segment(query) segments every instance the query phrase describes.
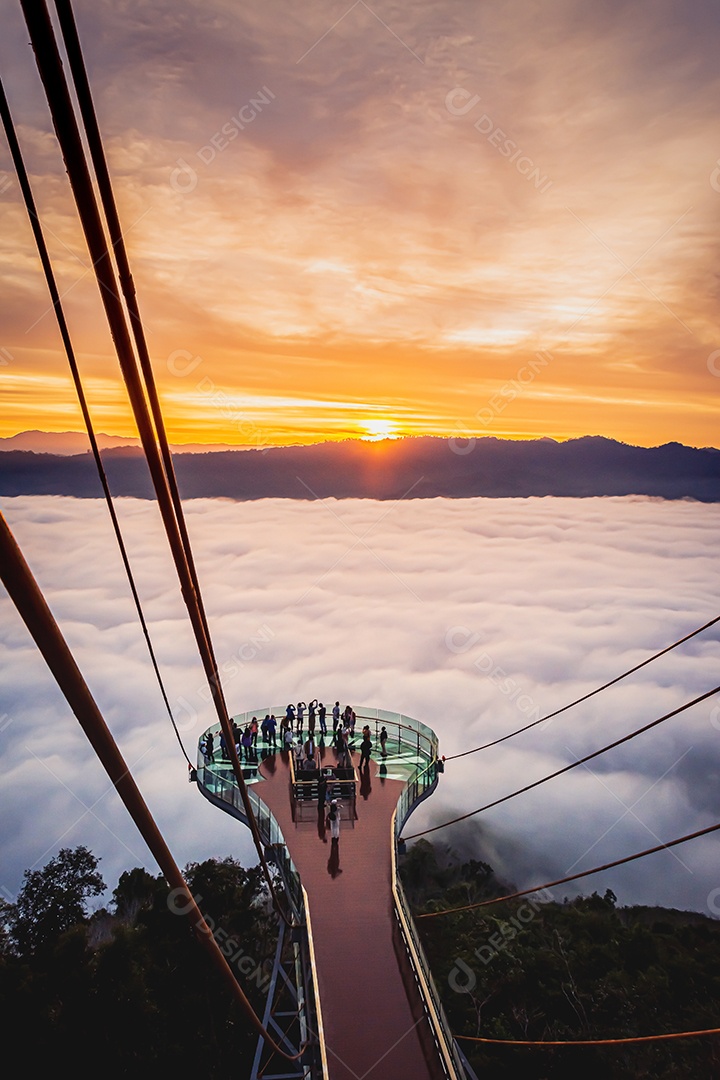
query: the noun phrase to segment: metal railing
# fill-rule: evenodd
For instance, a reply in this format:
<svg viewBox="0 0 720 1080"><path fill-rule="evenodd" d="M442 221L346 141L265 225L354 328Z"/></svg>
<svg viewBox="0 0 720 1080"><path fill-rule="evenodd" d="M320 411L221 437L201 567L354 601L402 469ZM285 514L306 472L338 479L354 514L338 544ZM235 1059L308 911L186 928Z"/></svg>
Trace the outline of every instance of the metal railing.
<svg viewBox="0 0 720 1080"><path fill-rule="evenodd" d="M391 832L392 872L392 889L396 915L420 991L439 1056L449 1080L465 1080L467 1074L460 1051L455 1041L429 966L397 869L397 841L404 823L414 807L409 800L404 815L401 805L410 789L405 788L392 819Z"/></svg>
<svg viewBox="0 0 720 1080"><path fill-rule="evenodd" d="M323 767L309 771L305 769L297 769L295 757L290 755L290 779L293 801L307 801L316 800L318 796L318 785L322 774L326 779L327 801L333 798L355 800L357 788L357 777L354 768L332 767Z"/></svg>

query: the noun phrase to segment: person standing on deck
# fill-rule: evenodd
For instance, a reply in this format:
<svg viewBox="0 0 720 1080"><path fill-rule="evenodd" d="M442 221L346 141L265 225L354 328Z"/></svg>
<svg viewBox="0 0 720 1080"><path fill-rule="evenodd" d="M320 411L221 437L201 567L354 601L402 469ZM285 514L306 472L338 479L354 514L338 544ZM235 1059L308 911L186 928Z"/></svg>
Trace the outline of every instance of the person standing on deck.
<svg viewBox="0 0 720 1080"><path fill-rule="evenodd" d="M379 739L381 747L381 751L382 757L386 757L386 746L388 735L386 728L383 726L380 733Z"/></svg>
<svg viewBox="0 0 720 1080"><path fill-rule="evenodd" d="M327 710L323 703L319 703L318 714L321 736L324 737L327 733L326 714Z"/></svg>
<svg viewBox="0 0 720 1080"><path fill-rule="evenodd" d="M335 843L339 842L340 830L340 813L337 801L333 799L326 820L327 827L329 828L332 842Z"/></svg>
<svg viewBox="0 0 720 1080"><path fill-rule="evenodd" d="M368 734L364 734L361 745L360 766L360 770L364 766L369 769L369 765L372 748L372 744L368 730Z"/></svg>
<svg viewBox="0 0 720 1080"><path fill-rule="evenodd" d="M244 730L241 736L240 744L244 750L245 760L250 762L252 755L252 734L250 725L247 725ZM236 746L239 754L240 751L240 747Z"/></svg>
<svg viewBox="0 0 720 1080"><path fill-rule="evenodd" d="M276 734L277 722L274 714L268 717L266 726L267 734L267 740L270 746L276 749Z"/></svg>
<svg viewBox="0 0 720 1080"><path fill-rule="evenodd" d="M308 729L310 738L313 738L315 730L316 720L316 713L317 699L315 699L309 704L308 711Z"/></svg>
<svg viewBox="0 0 720 1080"><path fill-rule="evenodd" d="M323 772L321 774L318 783L318 810L319 814L324 815L325 806L327 794L327 779Z"/></svg>
<svg viewBox="0 0 720 1080"><path fill-rule="evenodd" d="M351 762L350 756L348 739L349 733L347 727L338 727L337 732L337 742L338 764L342 767L349 767Z"/></svg>
<svg viewBox="0 0 720 1080"><path fill-rule="evenodd" d="M304 701L297 704L297 723L296 732L298 735L302 735L304 720L304 715L306 707L306 703Z"/></svg>
<svg viewBox="0 0 720 1080"><path fill-rule="evenodd" d="M340 710L339 701L336 701L334 706L332 710L333 724L333 741L335 741L336 732L340 719Z"/></svg>
<svg viewBox="0 0 720 1080"><path fill-rule="evenodd" d="M207 762L214 763L214 737L212 731L209 731L207 736L205 753Z"/></svg>
<svg viewBox="0 0 720 1080"><path fill-rule="evenodd" d="M348 741L351 745L354 740L356 719L356 715L353 709L348 705L345 711L346 720L345 721L345 726L348 730Z"/></svg>

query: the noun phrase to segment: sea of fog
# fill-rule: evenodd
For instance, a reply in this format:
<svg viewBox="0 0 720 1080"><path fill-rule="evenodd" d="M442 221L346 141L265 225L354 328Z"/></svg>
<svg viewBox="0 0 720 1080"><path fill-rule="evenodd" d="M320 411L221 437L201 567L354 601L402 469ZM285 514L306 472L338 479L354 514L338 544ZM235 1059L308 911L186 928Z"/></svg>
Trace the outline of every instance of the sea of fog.
<svg viewBox="0 0 720 1080"><path fill-rule="evenodd" d="M310 698L398 710L436 729L446 756L506 734L600 685L718 614L720 506L620 496L579 500L558 498L376 501L188 501L187 518L229 709L236 712ZM204 800L192 784L160 698L103 502L62 497L5 498L2 509L179 864L231 854L247 863L256 862L247 830ZM715 697L572 772L431 838L442 851L485 859L506 879L524 888L609 861L720 821L720 708ZM4 590L0 596L0 767L3 821L0 892L12 901L25 869L40 867L62 847L85 844L97 855L108 886L133 865L156 868ZM491 749L448 763L438 791L417 810L407 831L415 831L491 801L586 755L718 684L718 628L713 628L624 681L552 721ZM199 733L215 719L154 503L123 498L117 505L166 685L191 756ZM662 904L720 915L720 840L712 836L563 888L559 896L612 888L621 903Z"/></svg>

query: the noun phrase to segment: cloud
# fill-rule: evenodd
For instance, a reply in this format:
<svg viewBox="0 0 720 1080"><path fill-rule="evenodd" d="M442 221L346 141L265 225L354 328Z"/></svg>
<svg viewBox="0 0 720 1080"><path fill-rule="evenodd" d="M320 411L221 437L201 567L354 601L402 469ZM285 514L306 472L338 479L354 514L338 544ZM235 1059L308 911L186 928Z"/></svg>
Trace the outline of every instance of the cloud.
<svg viewBox="0 0 720 1080"><path fill-rule="evenodd" d="M718 14L713 4L694 5L690 14L671 3L552 3L383 5L360 3L330 11L326 5L246 7L184 3L79 5L78 19L140 297L171 416L173 441L194 441L192 385L164 372L161 361L180 347L204 358L202 374L254 413L282 387L287 407L272 419L286 441L334 431L332 401L392 409L410 433L459 422L476 430L473 415L539 348L553 351L553 365L504 419L498 434L608 435L647 443L676 437L695 446L712 443L717 424L707 357L717 349L714 292L717 246L716 135ZM52 228L51 244L87 371L98 377L108 368L109 341L93 312L97 290L78 260L83 254L61 164L33 72L19 13L9 17L2 62L44 221ZM43 376L57 365L58 346L48 307L15 184L1 194L0 280L9 299L0 338L22 367ZM304 398L327 401L327 417L303 422L291 409ZM228 441L228 419L216 415L208 439ZM464 113L447 107L457 89L475 104ZM14 430L36 426L14 402ZM186 181L173 184L173 175L187 166ZM114 402L114 422L127 419Z"/></svg>
<svg viewBox="0 0 720 1080"><path fill-rule="evenodd" d="M220 500L191 500L185 507L227 700L234 713L317 697L405 712L433 726L447 756L499 737L585 693L713 617L718 575L715 547L719 512L716 506L630 498L536 499L407 500L396 505L357 499L304 503L270 499L241 504ZM62 497L4 499L4 512L179 863L229 853L254 862L247 830L207 803L187 782L185 766L161 703L101 502ZM595 761L433 838L438 843L484 858L520 886L530 886L640 850L720 821L718 707L712 699ZM0 645L0 748L5 814L1 886L12 896L25 869L50 857L58 847L85 843L100 856L108 883L133 864L152 862L7 598L3 597ZM492 801L608 743L712 687L716 679L718 634L715 628L588 703L497 747L450 763L436 793L411 819L412 832ZM197 655L153 503L121 498L118 508L166 683L188 748L213 719ZM613 888L622 902L656 903L707 910L707 897L717 886L717 841L712 837L567 888Z"/></svg>

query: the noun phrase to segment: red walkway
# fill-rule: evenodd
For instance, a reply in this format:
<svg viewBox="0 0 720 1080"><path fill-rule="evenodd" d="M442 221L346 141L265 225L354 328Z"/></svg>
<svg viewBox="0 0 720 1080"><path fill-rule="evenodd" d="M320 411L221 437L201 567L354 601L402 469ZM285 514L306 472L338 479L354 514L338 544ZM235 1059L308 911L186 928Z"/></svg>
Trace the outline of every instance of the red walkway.
<svg viewBox="0 0 720 1080"><path fill-rule="evenodd" d="M437 1080L444 1075L436 1058L434 1062L429 1028L396 923L391 892L391 819L404 783L379 777L376 762L371 762L369 779L356 799L357 820L352 823L343 816L339 844L333 845L317 814L317 804L305 804L302 823L292 820L287 752L266 760L259 769L265 780L254 789L276 816L308 896L315 950L317 981L324 1026L330 1080ZM321 752L329 762L334 762L334 750L325 747Z"/></svg>

